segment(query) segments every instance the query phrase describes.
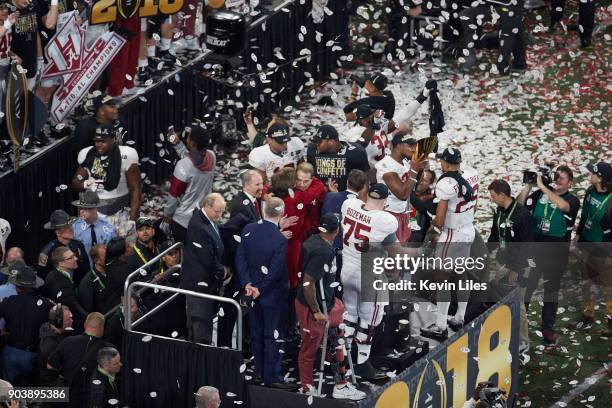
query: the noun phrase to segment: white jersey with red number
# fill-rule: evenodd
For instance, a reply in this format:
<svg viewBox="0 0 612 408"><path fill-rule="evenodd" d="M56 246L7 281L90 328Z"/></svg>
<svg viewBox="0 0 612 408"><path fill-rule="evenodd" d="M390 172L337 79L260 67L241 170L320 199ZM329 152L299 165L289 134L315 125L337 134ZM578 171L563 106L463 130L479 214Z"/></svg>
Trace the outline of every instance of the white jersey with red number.
<svg viewBox="0 0 612 408"><path fill-rule="evenodd" d="M409 176L410 164L406 159L403 163L399 163L389 155L385 157L376 164L376 178L377 182L386 184L383 179L384 174L391 173L396 173L403 183ZM402 200L398 198L390 191L386 203L385 210L395 213L406 213L408 208L406 200Z"/></svg>
<svg viewBox="0 0 612 408"><path fill-rule="evenodd" d="M12 36L12 32L9 30L2 36L0 36L0 65L9 65L10 61L10 48ZM6 78L0 78L0 80L4 80Z"/></svg>
<svg viewBox="0 0 612 408"><path fill-rule="evenodd" d="M449 229L459 229L465 227L473 228L474 216L479 185L479 174L475 169L465 166L461 166L461 175L472 188L473 193L469 200L466 201L460 191L457 181L451 177L443 177L436 185L435 194L438 199L448 201L448 208L445 219L444 228Z"/></svg>
<svg viewBox="0 0 612 408"><path fill-rule="evenodd" d="M345 268L354 273L360 272L361 262L361 253L367 251L369 243L375 243L380 244L390 235L395 234L398 227L398 223L395 217L391 214L382 210L366 210L364 202L356 198L349 198L343 204L341 208L342 216L343 238L343 274Z"/></svg>
<svg viewBox="0 0 612 408"><path fill-rule="evenodd" d="M370 168L374 168L376 164L386 156L390 154L389 141L387 134L387 128L388 120L381 128L375 132L370 141L365 147L366 152ZM356 125L349 130L341 140L354 143L364 144L363 143L362 135L366 128L362 126Z"/></svg>
<svg viewBox="0 0 612 408"><path fill-rule="evenodd" d="M249 155L249 165L256 169L260 170L266 173L269 180L274 173L274 172L283 167L296 167L305 154L304 143L297 137L291 137L291 140L287 144L287 150L280 154L273 153L268 144L258 147L252 150Z"/></svg>

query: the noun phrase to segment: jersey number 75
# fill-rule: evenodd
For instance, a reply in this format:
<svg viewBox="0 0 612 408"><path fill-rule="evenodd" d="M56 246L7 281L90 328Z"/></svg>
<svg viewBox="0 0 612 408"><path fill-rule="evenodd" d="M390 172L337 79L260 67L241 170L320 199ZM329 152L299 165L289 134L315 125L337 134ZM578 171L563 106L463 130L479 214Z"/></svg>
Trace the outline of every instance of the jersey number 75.
<svg viewBox="0 0 612 408"><path fill-rule="evenodd" d="M351 246L349 241L352 235L356 241L361 241L361 243L354 243L355 249L360 252L367 252L369 245L369 237L361 232L367 233L371 231L371 227L358 222L352 219L345 217L342 223L349 228L345 228L344 238L343 241L345 246Z"/></svg>

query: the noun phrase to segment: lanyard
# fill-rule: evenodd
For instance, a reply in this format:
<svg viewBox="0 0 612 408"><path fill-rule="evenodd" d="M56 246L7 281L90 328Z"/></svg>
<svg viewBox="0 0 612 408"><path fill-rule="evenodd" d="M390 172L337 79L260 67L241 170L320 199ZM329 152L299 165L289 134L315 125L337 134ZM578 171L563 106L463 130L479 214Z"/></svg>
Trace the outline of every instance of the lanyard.
<svg viewBox="0 0 612 408"><path fill-rule="evenodd" d="M138 248L136 244L135 245L134 243L133 248L143 263L143 265L147 263L148 261L144 256L140 250ZM162 266L160 262L160 272L158 273L163 273L164 271L163 264Z"/></svg>
<svg viewBox="0 0 612 408"><path fill-rule="evenodd" d="M109 383L115 392L117 392L115 381L114 377L108 374L98 367L98 372L99 372L105 376L109 382Z"/></svg>
<svg viewBox="0 0 612 408"><path fill-rule="evenodd" d="M66 272L58 268L56 268L56 270L66 277L73 285L74 283L74 282L72 278L69 273Z"/></svg>
<svg viewBox="0 0 612 408"><path fill-rule="evenodd" d="M553 218L557 209L557 207L555 207L549 218L547 215L549 206L550 206L550 203L546 203L545 207L544 208L544 218L548 221L552 221Z"/></svg>
<svg viewBox="0 0 612 408"><path fill-rule="evenodd" d="M607 202L612 194L612 193L608 193L608 194L606 197L599 206L598 205L593 213L594 214L589 214L587 218L589 222L595 219L600 210L601 210L606 207L605 206Z"/></svg>
<svg viewBox="0 0 612 408"><path fill-rule="evenodd" d="M497 227L500 240L501 239L505 240L505 231L507 227L506 227L508 220L511 220L511 218L518 202L515 201L511 210L507 217L506 218L505 217L503 230L504 230L503 234L500 232L501 230L500 222L502 215L501 211L497 219Z"/></svg>
<svg viewBox="0 0 612 408"><path fill-rule="evenodd" d="M93 282L94 282L98 281L102 288L103 289L107 288L106 287L106 286L102 281L99 275L96 273L95 268L92 268L91 271L95 278Z"/></svg>

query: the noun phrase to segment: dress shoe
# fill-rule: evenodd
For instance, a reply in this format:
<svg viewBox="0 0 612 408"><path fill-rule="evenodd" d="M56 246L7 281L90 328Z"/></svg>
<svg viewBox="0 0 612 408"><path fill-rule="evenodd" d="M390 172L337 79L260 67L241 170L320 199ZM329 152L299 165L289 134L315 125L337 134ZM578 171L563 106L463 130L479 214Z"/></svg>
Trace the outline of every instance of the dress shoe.
<svg viewBox="0 0 612 408"><path fill-rule="evenodd" d="M267 387L288 391L296 391L300 388L297 384L285 383L271 383L266 385L269 386Z"/></svg>
<svg viewBox="0 0 612 408"><path fill-rule="evenodd" d="M421 328L421 336L433 339L442 342L448 338L448 329L446 328L443 329L435 324L432 324L426 328Z"/></svg>

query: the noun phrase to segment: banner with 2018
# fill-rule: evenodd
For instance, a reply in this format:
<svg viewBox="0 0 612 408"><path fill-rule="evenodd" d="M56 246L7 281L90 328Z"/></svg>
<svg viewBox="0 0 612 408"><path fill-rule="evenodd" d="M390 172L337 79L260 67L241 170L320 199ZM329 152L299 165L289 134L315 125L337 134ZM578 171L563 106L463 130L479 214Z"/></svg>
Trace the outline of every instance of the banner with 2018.
<svg viewBox="0 0 612 408"><path fill-rule="evenodd" d="M505 390L508 398L507 406L511 406L517 392L518 370L518 357L519 309L520 295L518 290L514 290L489 310L475 319L454 336L431 351L379 390L360 403L360 406L380 408L418 408L426 406L436 408L460 408L472 395L477 384L486 381L492 382L493 386Z"/></svg>
<svg viewBox="0 0 612 408"><path fill-rule="evenodd" d="M128 19L136 15L139 17L148 17L155 16L159 14L170 15L177 13L182 9L185 0L98 0L92 5L90 20L90 24L100 24L111 23L115 21L120 17Z"/></svg>

